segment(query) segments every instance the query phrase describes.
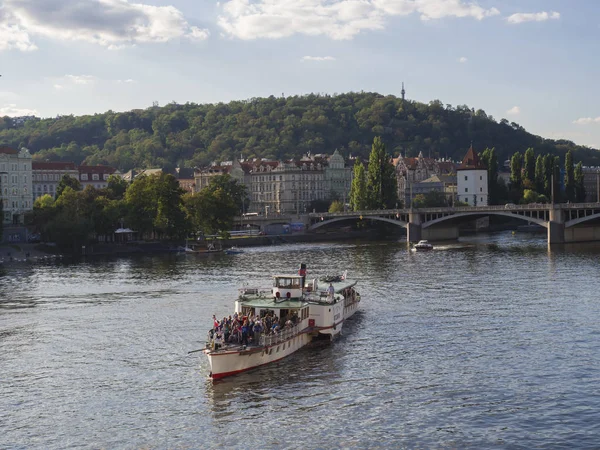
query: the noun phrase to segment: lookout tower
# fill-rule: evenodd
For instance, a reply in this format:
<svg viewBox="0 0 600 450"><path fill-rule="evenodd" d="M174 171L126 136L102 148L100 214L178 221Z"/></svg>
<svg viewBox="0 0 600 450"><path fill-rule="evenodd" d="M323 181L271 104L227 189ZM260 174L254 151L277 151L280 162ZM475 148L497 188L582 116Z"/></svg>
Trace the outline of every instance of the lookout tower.
<svg viewBox="0 0 600 450"><path fill-rule="evenodd" d="M478 155L474 150L471 144L461 164L457 169L457 200L468 204L471 206L488 206L488 177L487 168L480 159Z"/></svg>

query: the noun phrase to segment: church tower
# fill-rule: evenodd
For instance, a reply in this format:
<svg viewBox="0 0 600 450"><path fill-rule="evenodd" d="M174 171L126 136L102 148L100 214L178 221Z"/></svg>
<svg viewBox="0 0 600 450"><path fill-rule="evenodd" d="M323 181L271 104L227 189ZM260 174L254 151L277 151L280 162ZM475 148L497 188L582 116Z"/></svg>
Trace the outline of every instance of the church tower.
<svg viewBox="0 0 600 450"><path fill-rule="evenodd" d="M404 83L402 81L401 97L403 102L405 99L405 94Z"/></svg>

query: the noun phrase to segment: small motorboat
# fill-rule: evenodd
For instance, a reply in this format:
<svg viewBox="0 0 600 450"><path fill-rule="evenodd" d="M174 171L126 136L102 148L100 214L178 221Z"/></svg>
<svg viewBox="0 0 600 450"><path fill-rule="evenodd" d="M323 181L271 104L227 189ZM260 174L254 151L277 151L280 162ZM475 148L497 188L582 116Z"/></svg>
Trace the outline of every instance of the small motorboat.
<svg viewBox="0 0 600 450"><path fill-rule="evenodd" d="M240 254L244 253L243 250L240 249L236 247L232 247L224 250L224 253L230 255L236 254Z"/></svg>
<svg viewBox="0 0 600 450"><path fill-rule="evenodd" d="M416 251L428 251L433 249L433 245L426 240L420 240L414 247Z"/></svg>

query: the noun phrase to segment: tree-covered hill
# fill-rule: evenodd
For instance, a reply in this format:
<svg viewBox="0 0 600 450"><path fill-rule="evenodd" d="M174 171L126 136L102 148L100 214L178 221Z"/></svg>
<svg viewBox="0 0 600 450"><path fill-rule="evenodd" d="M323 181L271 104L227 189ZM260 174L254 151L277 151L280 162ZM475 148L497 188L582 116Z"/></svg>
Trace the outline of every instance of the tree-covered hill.
<svg viewBox="0 0 600 450"><path fill-rule="evenodd" d="M8 117L0 118L0 144L31 149L35 159L73 161L77 163L113 165L123 171L133 168L161 167L165 168L202 166L214 160L229 160L235 157L276 159L298 157L306 153L332 153L337 147L345 157L352 155L367 159L375 136L380 136L392 155L416 156L421 150L425 156L461 159L471 142L477 150L495 146L500 164L517 151L523 152L532 146L537 154L552 153L562 158L570 148L576 160L588 165L600 165L600 151L565 140L552 140L533 135L516 123L503 119L498 122L481 110L475 110L465 105L454 107L435 100L427 104L374 93L348 93L332 96L315 94L283 98L269 97L215 104L176 104L118 113L111 111L101 114L26 120L22 124Z"/></svg>

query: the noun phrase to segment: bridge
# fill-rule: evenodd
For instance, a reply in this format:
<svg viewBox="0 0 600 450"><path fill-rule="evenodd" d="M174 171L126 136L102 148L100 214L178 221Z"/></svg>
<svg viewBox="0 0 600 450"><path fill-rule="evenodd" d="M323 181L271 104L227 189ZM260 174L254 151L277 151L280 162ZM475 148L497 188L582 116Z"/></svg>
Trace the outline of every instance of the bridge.
<svg viewBox="0 0 600 450"><path fill-rule="evenodd" d="M503 216L539 225L547 229L548 244L595 241L600 241L600 203L558 204L537 204L524 205L503 205L460 207L447 207L359 211L332 213L314 213L308 214L307 230L311 231L338 222L352 220L366 220L390 223L406 229L408 242L416 242L422 239L433 240L450 240L459 238L459 224L484 217L495 216Z"/></svg>

